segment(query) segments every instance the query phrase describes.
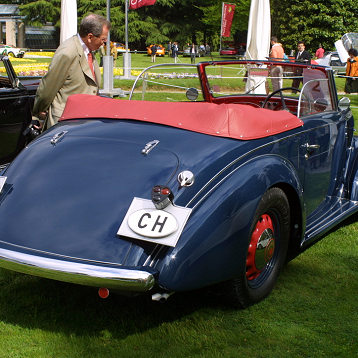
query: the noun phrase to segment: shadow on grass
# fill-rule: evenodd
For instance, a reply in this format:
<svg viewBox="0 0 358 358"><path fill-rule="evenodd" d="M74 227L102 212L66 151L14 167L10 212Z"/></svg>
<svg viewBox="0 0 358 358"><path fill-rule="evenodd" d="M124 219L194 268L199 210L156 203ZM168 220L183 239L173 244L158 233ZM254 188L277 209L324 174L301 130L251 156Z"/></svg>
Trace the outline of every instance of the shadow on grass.
<svg viewBox="0 0 358 358"><path fill-rule="evenodd" d="M210 315L213 310L224 314L234 310L223 303L219 294L214 294L213 288L175 294L165 303L151 302L151 296L146 295L133 297L127 297L112 293L106 300L100 299L95 288L85 287L20 274L0 269L0 281L2 289L0 293L0 320L7 323L25 328L46 330L52 332L61 332L67 335L86 336L97 336L104 332L110 332L111 338L122 339L134 334L147 331L166 323L183 320L197 311L206 312ZM277 300L291 312L293 306L298 304L302 307L309 307L317 296L331 295L336 297L340 294L344 294L345 287L349 288L348 282L342 282L335 288L329 288L330 292L326 292L325 279L335 274L339 267L326 261L324 256L336 255L336 263L345 262L348 257L340 256L339 249L333 250L336 238L328 238L332 245L332 249L314 249L319 254L310 254L314 259L302 256L295 259L284 270L278 282L277 288L268 299L250 309L251 313L257 311L261 312L262 307L273 307L277 305ZM323 240L329 235L340 229L357 221L358 215L354 215L324 236ZM327 300L327 311L331 301ZM239 315L245 316L245 312ZM324 305L320 308L324 310Z"/></svg>
<svg viewBox="0 0 358 358"><path fill-rule="evenodd" d="M223 305L205 289L191 292L177 293L170 297L166 303L153 302L150 295L144 295L129 297L110 292L110 296L106 299L102 299L98 296L96 288L87 287L49 280L12 272L0 269L0 281L2 288L0 295L0 320L15 325L19 325L26 328L36 328L68 334L85 335L95 335L104 330L110 331L113 338L124 338L128 335L139 333L160 325L165 322L171 322L177 320L201 308L209 306L224 310L229 308Z"/></svg>

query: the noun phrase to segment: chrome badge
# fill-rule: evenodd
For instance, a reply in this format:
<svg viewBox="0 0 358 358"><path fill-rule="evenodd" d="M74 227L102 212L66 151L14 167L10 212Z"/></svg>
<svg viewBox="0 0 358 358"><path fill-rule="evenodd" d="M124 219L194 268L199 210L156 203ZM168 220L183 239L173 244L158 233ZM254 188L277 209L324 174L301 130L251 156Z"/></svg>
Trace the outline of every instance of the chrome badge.
<svg viewBox="0 0 358 358"><path fill-rule="evenodd" d="M146 142L145 148L142 149L141 153L144 155L148 155L150 151L156 147L159 143L159 140L154 140L152 141L151 141L147 143Z"/></svg>

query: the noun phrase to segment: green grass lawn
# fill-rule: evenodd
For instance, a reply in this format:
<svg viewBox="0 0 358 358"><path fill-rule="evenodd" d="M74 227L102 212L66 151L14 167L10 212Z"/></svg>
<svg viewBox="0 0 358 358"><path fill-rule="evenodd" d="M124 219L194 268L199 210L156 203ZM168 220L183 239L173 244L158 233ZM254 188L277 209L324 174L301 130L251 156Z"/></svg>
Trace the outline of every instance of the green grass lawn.
<svg viewBox="0 0 358 358"><path fill-rule="evenodd" d="M245 310L236 310L224 305L221 294L214 288L191 292L174 294L165 304L152 302L148 296L124 297L111 293L106 301L99 298L95 289L32 277L0 269L0 358L113 358L118 357L159 358L214 357L285 358L358 357L358 305L357 301L358 283L358 213L326 235L322 240L289 263L283 271L273 292L264 301ZM139 54L132 56L132 66L150 65L150 58ZM351 95L352 106L358 107L358 96ZM116 80L119 88L125 84L122 80ZM341 86L341 79L337 79L337 87ZM140 60L137 64L136 55Z"/></svg>
<svg viewBox="0 0 358 358"><path fill-rule="evenodd" d="M356 215L326 236L321 241L288 264L282 273L272 294L264 301L245 310L236 310L222 304L220 295L213 290L202 290L194 292L174 294L165 304L152 302L148 297L127 298L111 294L107 300L101 300L94 289L72 285L0 270L0 281L2 289L0 293L0 358L26 357L55 358L173 357L248 357L253 358L320 357L357 357L358 347L358 318L357 303L358 281L358 224Z"/></svg>

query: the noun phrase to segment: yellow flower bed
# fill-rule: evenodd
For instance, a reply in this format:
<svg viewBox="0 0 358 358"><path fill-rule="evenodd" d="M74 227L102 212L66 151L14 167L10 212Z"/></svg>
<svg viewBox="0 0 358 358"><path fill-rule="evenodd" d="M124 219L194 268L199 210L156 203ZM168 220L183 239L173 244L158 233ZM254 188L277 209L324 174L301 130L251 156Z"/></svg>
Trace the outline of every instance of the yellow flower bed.
<svg viewBox="0 0 358 358"><path fill-rule="evenodd" d="M47 73L49 64L47 63L36 63L38 64L16 65L13 66L15 71L18 76L43 76Z"/></svg>
<svg viewBox="0 0 358 358"><path fill-rule="evenodd" d="M15 71L18 76L43 76L48 72L49 63L39 63L29 64L29 62L35 62L35 60L31 59L16 58L12 58L11 60L13 67ZM123 76L123 69L118 67L113 67L113 76ZM131 72L131 76L136 76L140 74L141 71L133 70ZM4 67L0 67L0 73L6 73L6 69ZM103 75L103 68L101 68L101 72ZM41 53L45 55L45 52ZM20 64L25 63L27 64Z"/></svg>
<svg viewBox="0 0 358 358"><path fill-rule="evenodd" d="M25 55L26 58L26 55L31 56L48 57L52 57L54 56L54 52L26 52Z"/></svg>
<svg viewBox="0 0 358 358"><path fill-rule="evenodd" d="M35 59L25 58L21 58L11 57L10 59L11 63L21 63L36 62L36 60Z"/></svg>
<svg viewBox="0 0 358 358"><path fill-rule="evenodd" d="M113 76L123 76L123 70L122 68L114 67L113 70ZM134 76L138 76L141 72L142 71L132 70L131 71L131 75ZM103 68L100 68L101 72L102 75L103 73Z"/></svg>

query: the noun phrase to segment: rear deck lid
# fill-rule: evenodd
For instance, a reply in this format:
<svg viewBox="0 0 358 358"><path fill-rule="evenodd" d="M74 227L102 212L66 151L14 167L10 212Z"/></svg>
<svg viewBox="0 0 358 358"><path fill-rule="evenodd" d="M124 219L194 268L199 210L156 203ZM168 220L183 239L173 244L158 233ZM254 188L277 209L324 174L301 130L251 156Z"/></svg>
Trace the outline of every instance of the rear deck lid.
<svg viewBox="0 0 358 358"><path fill-rule="evenodd" d="M6 172L7 179L0 198L0 229L2 241L21 247L72 257L124 264L131 242L120 239L116 233L134 197L149 199L153 185L167 183L177 169L178 161L176 155L169 151L155 146L146 154L141 151L146 148L144 143L90 137L72 136L66 132L57 143L51 144L49 137L41 138L19 155Z"/></svg>

